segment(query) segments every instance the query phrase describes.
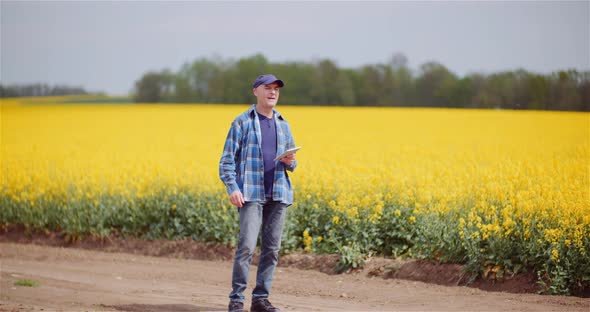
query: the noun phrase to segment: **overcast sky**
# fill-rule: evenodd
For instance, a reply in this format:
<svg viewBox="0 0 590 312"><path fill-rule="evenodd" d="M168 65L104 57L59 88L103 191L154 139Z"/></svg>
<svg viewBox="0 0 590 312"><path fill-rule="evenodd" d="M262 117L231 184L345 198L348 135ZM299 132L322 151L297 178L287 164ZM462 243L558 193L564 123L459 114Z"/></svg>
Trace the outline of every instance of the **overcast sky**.
<svg viewBox="0 0 590 312"><path fill-rule="evenodd" d="M296 61L310 62L328 57L342 67L358 67L362 65L387 62L394 52L405 53L413 70L428 61L438 61L460 76L474 71L487 73L520 68L541 73L570 68L581 70L590 70L590 1L489 1L385 2L245 2L148 2L105 2L95 1L59 2L9 1L1 0L1 80L3 84L39 82L83 87L90 91L104 91L114 95L127 94L142 74L149 70L169 69L176 72L183 63L202 57L220 56L224 59L236 59L262 52L271 62Z"/></svg>

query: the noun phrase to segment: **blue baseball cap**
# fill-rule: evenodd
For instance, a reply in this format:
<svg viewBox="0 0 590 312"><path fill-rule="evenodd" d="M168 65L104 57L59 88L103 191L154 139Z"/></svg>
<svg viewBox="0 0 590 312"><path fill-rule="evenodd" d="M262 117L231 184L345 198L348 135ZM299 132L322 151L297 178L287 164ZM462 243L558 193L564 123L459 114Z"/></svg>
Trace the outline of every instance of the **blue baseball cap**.
<svg viewBox="0 0 590 312"><path fill-rule="evenodd" d="M283 87L284 85L283 81L271 74L265 74L257 77L253 84L253 89L254 89L261 85L267 85L271 84L275 82L280 86L278 87Z"/></svg>

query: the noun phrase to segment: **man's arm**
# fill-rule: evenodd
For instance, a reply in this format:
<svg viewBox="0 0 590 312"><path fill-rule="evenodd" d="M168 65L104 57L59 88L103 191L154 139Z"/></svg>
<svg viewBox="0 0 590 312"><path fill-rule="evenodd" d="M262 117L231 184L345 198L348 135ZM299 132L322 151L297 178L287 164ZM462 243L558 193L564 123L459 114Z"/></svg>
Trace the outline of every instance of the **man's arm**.
<svg viewBox="0 0 590 312"><path fill-rule="evenodd" d="M285 159L288 157L282 158L286 161L284 161L286 170L293 172L295 169L297 165L297 160L293 158L295 158L295 154L291 155L293 159ZM291 132L290 127L287 123L288 137L287 149L296 147L292 133Z"/></svg>
<svg viewBox="0 0 590 312"><path fill-rule="evenodd" d="M236 153L240 150L241 138L241 129L235 120L231 126L226 139L223 152L219 164L219 174L220 178L225 185L228 195L230 195L236 191L240 191L236 179Z"/></svg>

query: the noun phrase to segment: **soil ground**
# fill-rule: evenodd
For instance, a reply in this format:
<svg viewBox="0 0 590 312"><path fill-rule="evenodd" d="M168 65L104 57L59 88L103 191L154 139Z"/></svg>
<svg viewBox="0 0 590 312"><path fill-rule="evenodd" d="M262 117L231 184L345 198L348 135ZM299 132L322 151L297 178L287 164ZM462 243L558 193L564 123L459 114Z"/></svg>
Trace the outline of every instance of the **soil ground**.
<svg viewBox="0 0 590 312"><path fill-rule="evenodd" d="M0 284L0 311L225 311L231 279L231 248L226 251L221 247L207 248L184 241L157 244L136 240L105 244L101 250L94 250L90 242L74 244L75 248L64 248L59 239L36 240L21 240L2 234L0 238L1 279ZM270 301L285 311L542 311L590 311L590 298L551 296L523 293L492 292L465 286L447 286L396 278L384 278L387 267L397 267L398 274L417 277L431 275L431 281L445 284L460 283L460 278L452 278L458 274L441 274L454 270L448 266L428 266L426 270L419 270L427 264L419 262L397 265L388 259L371 259L364 270L346 274L334 274L331 270L336 259L332 256L316 257L308 255L283 256L275 275ZM255 280L256 266L252 266L246 306L249 307L249 295ZM34 287L16 286L15 282L23 279L34 280L38 285ZM119 252L125 244L135 252ZM518 280L517 285L527 285L528 281Z"/></svg>

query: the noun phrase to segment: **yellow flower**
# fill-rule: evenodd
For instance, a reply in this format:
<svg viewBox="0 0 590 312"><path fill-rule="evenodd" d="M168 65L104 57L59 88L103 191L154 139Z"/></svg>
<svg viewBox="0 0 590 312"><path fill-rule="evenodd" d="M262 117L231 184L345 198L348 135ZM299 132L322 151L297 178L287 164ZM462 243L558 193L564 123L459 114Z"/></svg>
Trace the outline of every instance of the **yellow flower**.
<svg viewBox="0 0 590 312"><path fill-rule="evenodd" d="M310 236L308 231L306 228L303 233L303 238L304 250L310 253L313 241L313 240L312 236Z"/></svg>
<svg viewBox="0 0 590 312"><path fill-rule="evenodd" d="M335 215L334 217L333 215L332 222L335 224L340 224L340 220L339 216Z"/></svg>
<svg viewBox="0 0 590 312"><path fill-rule="evenodd" d="M551 260L555 262L559 262L559 253L557 249L553 248L551 251Z"/></svg>

